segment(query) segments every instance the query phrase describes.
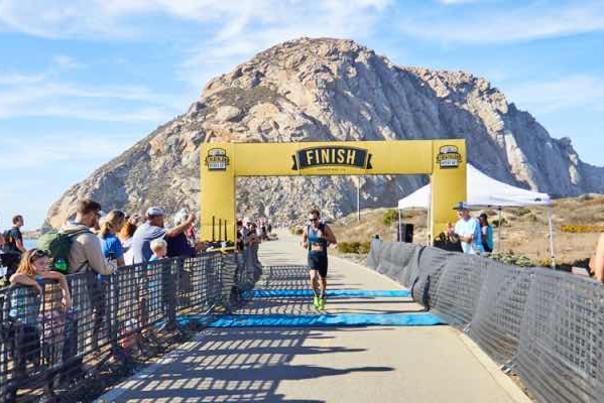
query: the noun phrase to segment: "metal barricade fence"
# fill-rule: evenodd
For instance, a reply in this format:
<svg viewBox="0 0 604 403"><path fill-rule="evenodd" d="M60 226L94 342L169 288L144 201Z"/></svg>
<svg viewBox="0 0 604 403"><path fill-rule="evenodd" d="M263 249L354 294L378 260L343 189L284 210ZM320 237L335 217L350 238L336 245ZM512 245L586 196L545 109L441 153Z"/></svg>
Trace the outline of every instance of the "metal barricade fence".
<svg viewBox="0 0 604 403"><path fill-rule="evenodd" d="M413 298L468 334L494 361L518 375L531 394L539 401L548 403L571 402L595 403L604 401L604 286L595 280L542 268L522 268L508 265L485 258L449 252L431 247L373 240L367 263L372 268L412 289Z"/></svg>
<svg viewBox="0 0 604 403"><path fill-rule="evenodd" d="M177 315L190 312L207 313L219 305L229 311L241 291L253 287L261 271L256 248L243 254L206 253L192 258L174 258L123 267L110 276L101 276L91 272L67 275L73 306L66 312L62 300L62 292L56 283L49 281L43 282L40 296L33 287L12 286L0 290L0 401L13 401L19 390L44 390L51 395L55 385L77 381L112 358L121 356L135 345L148 329L162 328L173 329L177 326Z"/></svg>

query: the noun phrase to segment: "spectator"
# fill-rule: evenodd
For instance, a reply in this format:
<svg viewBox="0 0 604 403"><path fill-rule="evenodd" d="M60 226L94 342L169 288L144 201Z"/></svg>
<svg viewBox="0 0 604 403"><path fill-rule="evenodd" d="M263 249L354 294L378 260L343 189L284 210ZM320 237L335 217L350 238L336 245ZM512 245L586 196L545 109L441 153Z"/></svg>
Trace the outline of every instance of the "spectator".
<svg viewBox="0 0 604 403"><path fill-rule="evenodd" d="M62 227L61 231L66 234L73 234L73 237L68 259L71 273L81 272L90 269L100 274L109 275L113 273L116 268L110 262L105 259L100 240L91 230L98 227L101 208L100 204L90 199L79 200L75 220L67 223Z"/></svg>
<svg viewBox="0 0 604 403"><path fill-rule="evenodd" d="M263 240L267 240L268 238L268 234L266 225L264 221L261 224L260 230L261 234L261 239Z"/></svg>
<svg viewBox="0 0 604 403"><path fill-rule="evenodd" d="M24 225L24 221L22 215L15 215L12 220L13 226L3 234L4 244L3 249L5 256L3 257L3 261L7 267L6 278L10 278L10 276L16 272L21 256L26 250L23 243L23 237L20 228Z"/></svg>
<svg viewBox="0 0 604 403"><path fill-rule="evenodd" d="M192 257L202 248L202 243L195 243L191 244L187 234L193 226L192 222L180 233L172 237L166 236L167 246L167 257L177 257L179 256ZM176 213L174 223L176 229L185 223L186 223L189 216L186 210L184 209Z"/></svg>
<svg viewBox="0 0 604 403"><path fill-rule="evenodd" d="M241 220L238 220L236 224L236 247L238 252L239 252L243 251L244 247L244 245L243 224Z"/></svg>
<svg viewBox="0 0 604 403"><path fill-rule="evenodd" d="M164 258L168 255L169 245L164 239L158 238L151 241L150 245L151 251L152 249L153 254L149 260L150 262L160 260Z"/></svg>
<svg viewBox="0 0 604 403"><path fill-rule="evenodd" d="M47 287L44 293L44 299L41 312L40 311L39 320L42 326L42 352L48 366L53 366L60 365L63 361L65 338L67 311L64 303L58 294L56 287Z"/></svg>
<svg viewBox="0 0 604 403"><path fill-rule="evenodd" d="M15 348L15 370L17 375L23 375L28 361L33 361L35 366L39 363L40 340L40 317L43 321L45 336L48 336L50 331L54 334L62 334L64 329L58 328L64 323L64 313L71 308L71 296L65 276L60 273L49 270L49 257L46 252L38 249L33 249L24 253L16 273L11 276L10 281L12 285L20 285L34 288L37 294L44 295L42 288L44 279L56 280L62 292L62 299L53 298L53 293L46 293L47 301L52 304L53 312L46 313L46 317L39 316L46 311L40 311L40 297L26 303L24 292L16 292L12 295L11 310L8 314L22 325L16 333ZM62 347L58 345L60 340L56 338L50 340L45 337L44 342L47 353L51 353L55 359L58 355L57 351L62 351Z"/></svg>
<svg viewBox="0 0 604 403"><path fill-rule="evenodd" d="M184 232L185 237L189 244L189 245L193 246L197 245L197 237L194 225L190 225ZM188 214L188 210L186 208L182 208L175 216L175 226L182 224L187 218ZM168 251L170 251L170 243L168 240ZM169 254L170 257L173 256Z"/></svg>
<svg viewBox="0 0 604 403"><path fill-rule="evenodd" d="M125 220L125 215L122 211L116 210L112 210L103 219L99 236L101 240L103 253L106 259L113 262L118 268L125 265L123 249L121 242L116 235L123 227Z"/></svg>
<svg viewBox="0 0 604 403"><path fill-rule="evenodd" d="M458 239L461 243L463 253L468 254L482 254L483 252L481 233L479 221L470 216L468 204L461 202L453 209L457 210L459 219L454 228L448 228L448 234L450 239L454 242Z"/></svg>
<svg viewBox="0 0 604 403"><path fill-rule="evenodd" d="M147 221L138 228L134 234L132 244L134 263L147 262L152 255L150 244L152 240L165 237L169 238L173 238L183 233L195 220L195 214L189 214L184 222L177 226L168 230L164 229L164 210L158 207L152 207L147 210L146 215Z"/></svg>
<svg viewBox="0 0 604 403"><path fill-rule="evenodd" d="M5 245L4 243L5 252L10 252L17 253L20 255L26 251L23 242L23 237L20 229L24 224L24 220L22 215L17 215L12 218L13 227L4 233L4 237Z"/></svg>
<svg viewBox="0 0 604 403"><path fill-rule="evenodd" d="M249 231L246 242L246 246L251 247L254 245L257 245L261 243L260 236L258 235L258 231L257 226L254 222L249 225Z"/></svg>
<svg viewBox="0 0 604 403"><path fill-rule="evenodd" d="M494 244L493 243L493 227L489 224L487 214L485 213L480 213L479 219L481 230L481 236L483 248L484 252L489 253L493 251Z"/></svg>
<svg viewBox="0 0 604 403"><path fill-rule="evenodd" d="M589 266L591 271L594 275L600 282L604 282L604 234L602 234L599 239L598 245L597 246L595 255L590 260Z"/></svg>
<svg viewBox="0 0 604 403"><path fill-rule="evenodd" d="M169 274L169 266L165 267L160 264L146 266L147 271L146 292L144 292L141 301L143 308L141 314L141 323L148 324L150 311L159 311L165 308L169 295L166 295L168 290L166 286ZM150 241L149 247L152 252L148 262L157 262L166 257L168 249L168 243L162 238L157 238ZM152 334L151 329L144 329L142 333L143 338Z"/></svg>
<svg viewBox="0 0 604 403"><path fill-rule="evenodd" d="M40 284L44 279L57 280L63 292L63 303L66 309L71 308L71 300L69 288L65 276L58 272L49 270L49 255L44 251L35 248L29 251L26 251L23 255L16 273L11 276L10 281L11 285L19 284L26 286L34 287L38 294L42 294L42 288Z"/></svg>
<svg viewBox="0 0 604 403"><path fill-rule="evenodd" d="M124 254L124 261L127 266L133 263L133 252L131 247L132 243L133 236L137 228L138 218L138 214L130 217L126 216L125 219L125 223L122 227L118 235L122 245L122 250Z"/></svg>

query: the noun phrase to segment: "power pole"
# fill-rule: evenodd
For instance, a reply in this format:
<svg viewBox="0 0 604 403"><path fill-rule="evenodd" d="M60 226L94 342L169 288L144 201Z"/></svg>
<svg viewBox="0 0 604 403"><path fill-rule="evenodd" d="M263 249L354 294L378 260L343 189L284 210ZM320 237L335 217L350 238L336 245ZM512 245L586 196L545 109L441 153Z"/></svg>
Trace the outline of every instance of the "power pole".
<svg viewBox="0 0 604 403"><path fill-rule="evenodd" d="M360 222L361 220L360 201L360 196L361 180L360 176L356 176L357 182L357 221Z"/></svg>

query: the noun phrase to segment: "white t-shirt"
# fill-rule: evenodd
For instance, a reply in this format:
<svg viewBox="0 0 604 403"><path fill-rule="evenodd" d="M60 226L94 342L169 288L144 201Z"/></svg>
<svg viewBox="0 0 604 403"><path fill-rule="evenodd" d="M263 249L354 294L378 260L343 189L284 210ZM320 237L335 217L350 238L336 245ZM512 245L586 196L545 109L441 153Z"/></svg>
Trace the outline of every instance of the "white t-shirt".
<svg viewBox="0 0 604 403"><path fill-rule="evenodd" d="M479 222L477 219L470 217L467 221L462 218L455 225L455 233L463 237L473 236L472 244L461 241L462 251L467 254L482 254L483 250L480 226Z"/></svg>

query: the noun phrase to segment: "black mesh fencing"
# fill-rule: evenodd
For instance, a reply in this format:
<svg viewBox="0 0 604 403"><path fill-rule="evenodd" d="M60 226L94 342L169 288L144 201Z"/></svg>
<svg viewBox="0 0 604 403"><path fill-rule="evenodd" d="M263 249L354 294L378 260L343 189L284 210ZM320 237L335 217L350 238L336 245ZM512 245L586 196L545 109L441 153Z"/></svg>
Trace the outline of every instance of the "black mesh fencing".
<svg viewBox="0 0 604 403"><path fill-rule="evenodd" d="M604 286L593 279L542 268L524 268L508 265L485 258L444 251L436 248L409 244L373 240L367 263L373 269L388 276L411 289L414 299L469 335L491 358L505 369L516 373L530 392L538 401L550 403L559 402L604 402Z"/></svg>
<svg viewBox="0 0 604 403"><path fill-rule="evenodd" d="M127 356L129 351L135 348L148 330L177 329L177 315L191 313L226 313L237 303L242 292L252 288L260 275L261 267L258 261L257 247L238 254L207 253L193 258L173 258L119 268L113 275L103 276L90 272L74 274L66 276L72 299L72 306L66 310L61 289L56 282L46 280L41 283L41 294L32 286L12 286L0 290L0 401L14 401L19 395L31 399L44 393L52 395L56 386L78 382L108 361Z"/></svg>

